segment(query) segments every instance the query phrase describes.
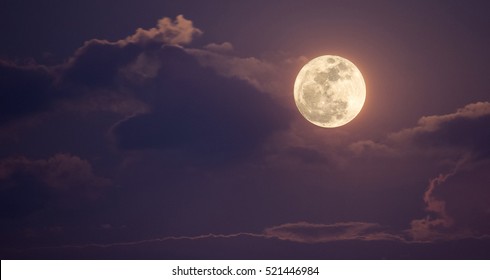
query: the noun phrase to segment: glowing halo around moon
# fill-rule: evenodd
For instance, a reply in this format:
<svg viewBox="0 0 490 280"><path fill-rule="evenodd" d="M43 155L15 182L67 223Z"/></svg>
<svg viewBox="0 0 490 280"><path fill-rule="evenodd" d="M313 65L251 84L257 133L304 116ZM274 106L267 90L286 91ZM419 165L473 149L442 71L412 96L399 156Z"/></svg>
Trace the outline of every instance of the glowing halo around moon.
<svg viewBox="0 0 490 280"><path fill-rule="evenodd" d="M310 122L318 126L328 128L338 127L346 124L353 120L360 112L365 101L366 95L366 88L364 80L360 71L353 63L346 59L339 56L329 55L325 55L313 59L303 66L296 78L294 86L294 96L295 102L301 114Z"/></svg>

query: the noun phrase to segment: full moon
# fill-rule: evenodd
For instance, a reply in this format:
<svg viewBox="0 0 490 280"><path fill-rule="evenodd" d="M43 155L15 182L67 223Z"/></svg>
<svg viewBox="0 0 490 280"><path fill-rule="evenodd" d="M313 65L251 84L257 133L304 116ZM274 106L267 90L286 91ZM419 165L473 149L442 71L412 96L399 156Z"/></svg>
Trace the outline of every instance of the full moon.
<svg viewBox="0 0 490 280"><path fill-rule="evenodd" d="M365 101L366 93L366 88L364 80L360 71L352 62L342 57L331 55L325 55L313 59L303 66L296 78L294 86L294 96L295 102L301 114L310 122L318 126L328 128L338 127L347 124L357 116L361 110Z"/></svg>

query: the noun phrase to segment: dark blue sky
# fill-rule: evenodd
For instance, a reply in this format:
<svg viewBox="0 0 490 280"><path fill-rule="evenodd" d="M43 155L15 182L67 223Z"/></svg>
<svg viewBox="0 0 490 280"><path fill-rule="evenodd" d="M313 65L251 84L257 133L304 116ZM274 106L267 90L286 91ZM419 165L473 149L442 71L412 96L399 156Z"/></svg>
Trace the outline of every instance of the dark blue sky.
<svg viewBox="0 0 490 280"><path fill-rule="evenodd" d="M4 258L180 258L379 259L470 259L489 258L490 210L490 87L488 83L490 55L488 4L484 1L412 1L404 3L389 1L142 1L98 1L70 2L54 1L3 1L0 5L0 171L0 257ZM303 119L292 100L295 75L308 60L323 54L341 55L354 63L363 74L367 87L366 103L360 114L350 124L334 129L319 128Z"/></svg>

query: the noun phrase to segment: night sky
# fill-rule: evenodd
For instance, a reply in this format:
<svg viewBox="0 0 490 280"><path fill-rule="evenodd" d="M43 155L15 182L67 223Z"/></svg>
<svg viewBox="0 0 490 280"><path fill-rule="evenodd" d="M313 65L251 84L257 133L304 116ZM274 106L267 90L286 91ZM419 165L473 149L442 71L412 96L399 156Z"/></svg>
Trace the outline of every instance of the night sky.
<svg viewBox="0 0 490 280"><path fill-rule="evenodd" d="M487 1L172 1L155 0L117 1L102 0L64 1L3 0L0 4L0 217L0 258L5 259L356 259L489 259L490 255L490 6ZM326 54L343 56L358 66L366 81L367 95L363 109L353 121L339 128L322 128L309 123L297 110L293 96L294 79L303 65L311 59Z"/></svg>

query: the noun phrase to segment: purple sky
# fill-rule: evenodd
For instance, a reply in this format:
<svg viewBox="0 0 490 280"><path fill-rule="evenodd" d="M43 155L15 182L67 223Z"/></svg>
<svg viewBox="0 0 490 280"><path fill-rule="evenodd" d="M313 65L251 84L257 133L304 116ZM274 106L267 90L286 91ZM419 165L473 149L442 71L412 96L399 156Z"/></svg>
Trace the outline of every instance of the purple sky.
<svg viewBox="0 0 490 280"><path fill-rule="evenodd" d="M4 1L0 6L0 177L0 258L143 259L218 258L222 259L263 258L294 259L484 259L490 258L490 67L489 4L485 1L228 1L130 1L124 5L109 1ZM367 87L366 103L358 116L348 125L332 129L319 128L306 121L297 110L293 98L293 82L301 67L312 58L324 54L340 55L352 61L362 71Z"/></svg>

